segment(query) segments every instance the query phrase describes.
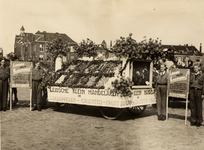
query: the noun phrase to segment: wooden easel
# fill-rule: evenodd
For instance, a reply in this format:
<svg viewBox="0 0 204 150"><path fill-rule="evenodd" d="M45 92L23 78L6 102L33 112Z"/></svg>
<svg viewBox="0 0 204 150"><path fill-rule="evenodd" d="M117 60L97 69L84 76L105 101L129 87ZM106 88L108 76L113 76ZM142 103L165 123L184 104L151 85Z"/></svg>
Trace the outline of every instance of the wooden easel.
<svg viewBox="0 0 204 150"><path fill-rule="evenodd" d="M189 81L187 84L187 90L186 88L187 91L186 96L185 100L186 98L186 103L185 118L185 126L187 124L188 110L188 102L189 88ZM166 106L166 120L168 120L168 108L169 94L168 88L170 83L170 79L168 79L167 91ZM190 71L188 68L187 70L188 82L189 80ZM175 97L178 98L184 98L182 97ZM171 74L171 71L170 72Z"/></svg>
<svg viewBox="0 0 204 150"><path fill-rule="evenodd" d="M12 90L12 80L11 80L13 75L12 72L13 72L12 69L13 62L11 60L10 63L11 64L10 71L10 83L9 81L10 84L9 89L10 87L9 91L10 91L9 97L10 95L10 112L12 109L12 103L13 99ZM30 70L30 87L29 85L30 91L30 112L32 108L32 74L31 67L32 69L32 65L31 63ZM22 88L21 86L20 88Z"/></svg>

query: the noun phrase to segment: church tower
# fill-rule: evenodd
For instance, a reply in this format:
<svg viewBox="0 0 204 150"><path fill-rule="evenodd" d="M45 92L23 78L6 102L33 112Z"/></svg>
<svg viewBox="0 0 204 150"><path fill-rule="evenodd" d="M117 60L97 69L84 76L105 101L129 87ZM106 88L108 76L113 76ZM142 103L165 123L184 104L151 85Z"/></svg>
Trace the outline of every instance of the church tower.
<svg viewBox="0 0 204 150"><path fill-rule="evenodd" d="M20 35L23 36L24 35L24 31L25 31L24 27L22 26L20 30Z"/></svg>

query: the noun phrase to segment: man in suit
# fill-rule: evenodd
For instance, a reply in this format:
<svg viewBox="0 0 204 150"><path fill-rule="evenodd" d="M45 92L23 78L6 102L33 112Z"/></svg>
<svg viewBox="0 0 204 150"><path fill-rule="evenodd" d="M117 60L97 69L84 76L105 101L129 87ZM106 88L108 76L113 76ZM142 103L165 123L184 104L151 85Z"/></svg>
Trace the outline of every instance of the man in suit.
<svg viewBox="0 0 204 150"><path fill-rule="evenodd" d="M167 83L168 75L166 70L166 66L165 64L161 64L160 67L160 69L158 74L156 78L155 77L156 82L155 80L156 86L155 86L157 93L157 106L158 120L162 121L166 120L166 106L167 90Z"/></svg>
<svg viewBox="0 0 204 150"><path fill-rule="evenodd" d="M5 60L3 59L1 60L0 69L0 110L3 111L1 110L5 111L7 110L7 106L8 92L9 86L8 81L10 74L10 68L5 66Z"/></svg>
<svg viewBox="0 0 204 150"><path fill-rule="evenodd" d="M204 78L203 74L200 70L200 65L197 64L193 66L194 71L190 76L190 91L189 96L191 111L191 126L195 126L199 127L203 124L200 124L203 122L202 113L202 100L203 94L204 94L202 90L203 90Z"/></svg>
<svg viewBox="0 0 204 150"><path fill-rule="evenodd" d="M39 61L38 63L36 63L34 68L32 70L32 100L33 106L32 111L36 110L41 111L42 109L42 90L40 86L39 86L42 81L43 74L43 70L41 69L39 65L40 65Z"/></svg>

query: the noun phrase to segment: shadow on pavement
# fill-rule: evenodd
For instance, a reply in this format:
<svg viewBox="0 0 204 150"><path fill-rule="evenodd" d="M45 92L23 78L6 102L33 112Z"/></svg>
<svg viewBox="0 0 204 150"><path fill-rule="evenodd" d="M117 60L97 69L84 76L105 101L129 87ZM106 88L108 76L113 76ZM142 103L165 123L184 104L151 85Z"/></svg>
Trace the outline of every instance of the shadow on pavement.
<svg viewBox="0 0 204 150"><path fill-rule="evenodd" d="M12 105L12 109L18 109L28 107L30 107L30 101L28 100L19 100L19 102L15 105L16 106ZM47 104L47 105L42 108L44 109L53 108L54 110L55 104L56 103L51 103ZM8 107L9 110L10 106L10 104Z"/></svg>
<svg viewBox="0 0 204 150"><path fill-rule="evenodd" d="M174 108L186 108L186 100L171 100L168 105L170 107L173 109ZM188 109L190 109L189 100L188 102Z"/></svg>
<svg viewBox="0 0 204 150"><path fill-rule="evenodd" d="M100 112L100 107L96 106L78 105L73 104L65 108L57 107L56 103L52 102L48 102L46 106L42 108L44 109L42 110L51 109L54 111L62 113L69 113L77 115L81 115L88 116L104 118ZM116 120L124 121L134 119L152 116L155 115L157 115L157 110L155 105L153 106L147 106L145 111L142 114L138 115L133 115L129 113L126 109L127 108L123 108L121 114ZM178 108L185 109L186 105L186 101L184 100L173 100L175 101L170 100L169 104L169 108L173 108L171 109ZM19 103L15 106L12 107L12 109L19 109L27 107L30 107L30 101L28 100L19 100ZM184 120L185 118L185 116L174 114L169 114L169 118L181 119Z"/></svg>
<svg viewBox="0 0 204 150"><path fill-rule="evenodd" d="M67 106L66 108L60 108L54 107L53 111L65 113L69 113L77 115L81 115L94 117L98 117L103 118L102 114L100 112L100 107L98 106L94 106L82 105L84 106L78 105L74 105L70 106L71 105ZM138 118L151 116L156 114L156 109L150 106L148 106L144 112L140 115L135 116L129 113L126 109L127 108L122 108L122 112L120 116L116 119L114 120L117 120L124 121Z"/></svg>

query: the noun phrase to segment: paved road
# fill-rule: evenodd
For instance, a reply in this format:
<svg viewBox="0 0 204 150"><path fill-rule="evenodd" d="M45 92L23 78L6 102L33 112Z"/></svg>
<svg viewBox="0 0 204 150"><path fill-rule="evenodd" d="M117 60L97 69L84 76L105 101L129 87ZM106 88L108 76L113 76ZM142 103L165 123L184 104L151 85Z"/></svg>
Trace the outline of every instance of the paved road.
<svg viewBox="0 0 204 150"><path fill-rule="evenodd" d="M15 107L12 111L1 112L1 149L4 150L77 150L146 150L151 149L156 150L160 149L165 150L179 150L183 149L192 150L192 149L199 150L204 150L204 126L199 128L190 126L189 120L186 126L184 123L185 103L181 101L172 103L171 104L169 109L170 117L168 121L157 121L156 113L156 109L150 106L148 106L144 113L138 117L132 117L124 108L122 115L116 120L107 120L102 117L97 107L92 107L86 106L82 108L78 107L75 107L71 110L67 112L62 112L55 109L55 105L52 103L48 103L48 107L40 112L36 111L32 112L29 109L29 90L18 90L19 98L19 105ZM188 115L190 115L190 111L188 111Z"/></svg>

